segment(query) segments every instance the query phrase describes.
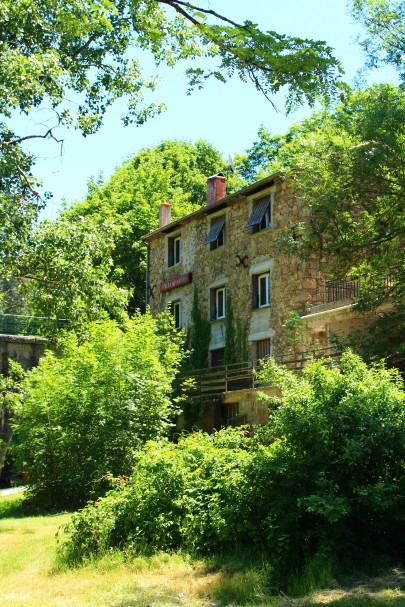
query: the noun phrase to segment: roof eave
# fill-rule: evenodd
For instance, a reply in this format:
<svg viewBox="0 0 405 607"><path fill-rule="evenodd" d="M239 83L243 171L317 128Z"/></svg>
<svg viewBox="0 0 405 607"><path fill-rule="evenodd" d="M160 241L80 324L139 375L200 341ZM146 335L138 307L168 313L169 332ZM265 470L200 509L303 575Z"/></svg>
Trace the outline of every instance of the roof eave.
<svg viewBox="0 0 405 607"><path fill-rule="evenodd" d="M247 196L267 187L277 178L281 177L281 172L277 172L266 177L255 183L245 187L214 202L204 206L197 210L174 221L169 224L158 229L141 237L142 240L146 242L162 233L169 233L175 230L185 223L199 216L210 214L223 208L228 206L231 202L236 200L241 197Z"/></svg>

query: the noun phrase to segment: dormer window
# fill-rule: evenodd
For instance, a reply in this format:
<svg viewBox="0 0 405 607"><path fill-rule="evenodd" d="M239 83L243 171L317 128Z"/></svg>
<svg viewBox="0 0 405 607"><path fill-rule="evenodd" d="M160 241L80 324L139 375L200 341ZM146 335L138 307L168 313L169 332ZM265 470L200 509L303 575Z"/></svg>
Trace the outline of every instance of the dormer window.
<svg viewBox="0 0 405 607"><path fill-rule="evenodd" d="M252 211L248 221L246 224L246 227L252 227L252 234L268 228L271 226L271 196L267 195L254 201Z"/></svg>
<svg viewBox="0 0 405 607"><path fill-rule="evenodd" d="M168 239L168 266L171 267L180 264L181 242L180 235L173 237Z"/></svg>
<svg viewBox="0 0 405 607"><path fill-rule="evenodd" d="M224 240L225 222L225 215L215 218L211 220L210 230L207 237L204 242L204 244L210 244L210 250L214 250L224 245L225 239Z"/></svg>

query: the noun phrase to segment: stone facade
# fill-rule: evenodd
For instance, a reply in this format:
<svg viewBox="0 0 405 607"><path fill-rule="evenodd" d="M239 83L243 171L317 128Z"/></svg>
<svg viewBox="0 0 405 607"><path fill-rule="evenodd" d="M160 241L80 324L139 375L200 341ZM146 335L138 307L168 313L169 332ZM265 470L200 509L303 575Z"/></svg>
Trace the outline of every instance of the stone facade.
<svg viewBox="0 0 405 607"><path fill-rule="evenodd" d="M148 250L148 303L153 315L176 303L179 326L186 329L190 326L194 286L198 290L200 305L211 322L210 362L213 366L221 364L220 354L225 345L225 318L215 318L216 293L224 288L226 297L231 299L235 318L239 318L246 328L249 359L251 363L269 353L281 362L289 353L285 324L288 313L292 310L298 311L307 326L307 338L326 348L328 344L328 337L332 331L347 333L370 321L366 318L356 316L353 311L353 300L325 303L319 300L319 295L325 287L325 277L319 272L317 259L303 261L294 256L280 253L276 241L282 231L293 236L294 225L305 218L299 197L278 174L266 178L233 194L209 203L198 211L173 222L165 216L165 221L158 230L144 237ZM221 399L222 405L238 403L238 415L248 422L264 423L266 415L257 400L255 390L223 393ZM258 281L265 285L268 275L270 280L270 298L256 305ZM262 210L269 199L268 223L247 227L256 213ZM208 244L213 227L221 225L224 220L223 242ZM206 406L206 417L214 423L213 411L216 406L212 403ZM212 183L208 183L207 191L212 197Z"/></svg>
<svg viewBox="0 0 405 607"><path fill-rule="evenodd" d="M182 327L186 328L190 325L194 285L198 289L199 299L209 318L213 290L225 286L226 296L231 298L235 317L239 317L246 327L250 360L257 359L256 342L271 339L271 353L277 358L286 352L284 322L289 311L293 309L304 312L310 291L315 289L322 279L315 263L305 263L290 255L283 255L278 252L276 244L278 234L303 218L299 200L277 175L263 180L231 196L225 197L178 221L171 223L144 238L149 246L149 303L152 314L162 311L173 301L180 302ZM256 200L267 196L271 197L271 226L255 233L246 226ZM256 308L252 307L252 285L256 277L266 272L270 273L271 292L269 305ZM212 250L204 242L214 220L225 215L224 245ZM211 352L223 348L225 344L225 320L212 320ZM193 282L160 293L160 285L173 278L191 273ZM180 263L170 267L168 263L171 240L179 236L181 244Z"/></svg>

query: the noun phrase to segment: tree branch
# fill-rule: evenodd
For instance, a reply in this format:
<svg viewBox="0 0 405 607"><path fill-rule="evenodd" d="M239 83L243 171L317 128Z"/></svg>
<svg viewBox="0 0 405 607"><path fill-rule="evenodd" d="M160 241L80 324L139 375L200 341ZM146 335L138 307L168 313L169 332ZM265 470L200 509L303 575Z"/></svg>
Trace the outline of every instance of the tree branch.
<svg viewBox="0 0 405 607"><path fill-rule="evenodd" d="M201 8L191 4L187 2L183 2L179 0L157 0L158 3L166 4L170 6L175 10L181 14L187 19L197 26L203 26L204 24L196 19L182 8L183 7L200 12L211 15L231 25L236 28L241 29L248 29L247 26L239 24L216 12L214 10Z"/></svg>
<svg viewBox="0 0 405 607"><path fill-rule="evenodd" d="M57 139L54 135L52 130L56 127L52 127L43 135L30 135L18 138L13 140L7 141L0 141L1 146L7 147L11 145L17 145L27 140L40 138L45 139L52 139L58 143L63 143L64 139Z"/></svg>

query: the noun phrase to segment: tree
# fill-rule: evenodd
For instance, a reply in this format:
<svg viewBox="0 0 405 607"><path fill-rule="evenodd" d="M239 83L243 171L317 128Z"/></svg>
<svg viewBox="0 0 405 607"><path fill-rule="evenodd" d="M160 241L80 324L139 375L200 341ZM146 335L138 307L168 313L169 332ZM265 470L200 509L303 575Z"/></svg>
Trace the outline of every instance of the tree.
<svg viewBox="0 0 405 607"><path fill-rule="evenodd" d="M32 138L56 139L52 126L42 133L15 133L12 127L14 115L19 112L28 114L40 106L53 111L55 128L58 124L72 125L88 135L100 128L106 109L118 98L125 97L128 101L124 123L140 124L163 109L163 103L145 100L155 90L156 78L143 75L143 64L148 55L158 68L162 63L172 67L184 59L199 61L197 68L190 67L187 71L191 90L202 87L209 77L224 82L236 72L243 81L252 80L257 89L269 97L286 86L288 108L304 100L313 103L317 95L329 96L334 94L341 67L325 43L280 35L275 32L261 32L257 26L249 21L239 24L213 10L177 0L71 0L61 3L54 0L17 0L13 2L0 0L0 9L0 175L5 213L0 216L0 235L5 234L1 265L11 261L37 216L41 204L32 172L34 157L22 151L21 145L27 145ZM213 61L213 67L206 67L201 58Z"/></svg>
<svg viewBox="0 0 405 607"><path fill-rule="evenodd" d="M117 229L110 232L110 239L113 241L111 279L117 286L131 292L129 311L144 306L146 254L146 248L141 240L141 236L158 228L159 209L162 199L173 201L172 214L174 220L205 205L207 175L226 170L226 164L218 151L208 142L200 140L193 144L183 141L164 141L155 147L142 150L116 170L108 182L90 182L88 195L84 201L75 203L62 214L65 219L74 225L80 217L89 218L95 226L113 222ZM246 183L238 177L229 176L228 185L230 192Z"/></svg>
<svg viewBox="0 0 405 607"><path fill-rule="evenodd" d="M153 319L149 314L136 316L125 324L124 331L111 321L99 322L89 328L87 340L78 346L74 335L65 343L61 357L49 352L27 376L23 386L23 402L14 406L17 442L16 450L19 469L29 472L30 497L43 506L64 508L78 506L101 495L109 487L108 475L126 475L130 472L135 450L140 448L146 440L163 436L169 431L176 408L170 400L173 379L182 359L181 339L172 332L168 318Z"/></svg>
<svg viewBox="0 0 405 607"><path fill-rule="evenodd" d="M30 234L13 263L14 284L28 309L32 314L69 319L71 328L79 330L89 321L94 320L105 314L120 321L125 313L144 307L146 254L146 248L140 239L142 235L158 227L159 207L163 198L174 201L172 214L174 219L198 209L205 203L207 175L226 170L226 164L218 151L208 142L198 141L194 144L183 141L164 141L155 147L144 149L117 168L107 183L100 179L89 181L87 198L65 207L56 221L45 221ZM231 174L228 179L228 190L233 191L245 185L245 180Z"/></svg>
<svg viewBox="0 0 405 607"><path fill-rule="evenodd" d="M404 60L405 50L405 32L404 28L405 16L405 6L401 0L350 0L351 15L365 28L367 37L359 41L368 58L367 67L376 67L382 63L394 66L398 70L402 83L405 84L405 64Z"/></svg>
<svg viewBox="0 0 405 607"><path fill-rule="evenodd" d="M375 309L384 304L395 306L390 332L386 333L386 338L397 337L404 348L403 320L398 323L398 313L403 315L403 303L405 299L403 254L405 239L405 216L403 210L405 187L404 159L405 155L405 97L402 90L386 83L361 91L354 91L332 109L325 109L292 128L266 166L270 172L280 170L289 181L302 203L303 221L284 232L279 243L281 250L298 253L303 258L315 255L320 261L322 270L332 279L340 280L350 276L360 281L360 301L357 309ZM389 354L391 345L388 341L384 352ZM396 360L402 358L397 351Z"/></svg>
<svg viewBox="0 0 405 607"><path fill-rule="evenodd" d="M126 309L129 293L115 284L113 279L112 256L114 249L114 237L120 230L119 223L107 219L96 222L90 217L82 218L74 222L62 218L54 222L49 220L43 222L27 241L25 248L20 254L14 265L14 279L18 284L17 292L30 312L42 317L68 319L70 330L82 331L89 322L108 316L122 323L126 316ZM45 322L44 334L51 336Z"/></svg>

